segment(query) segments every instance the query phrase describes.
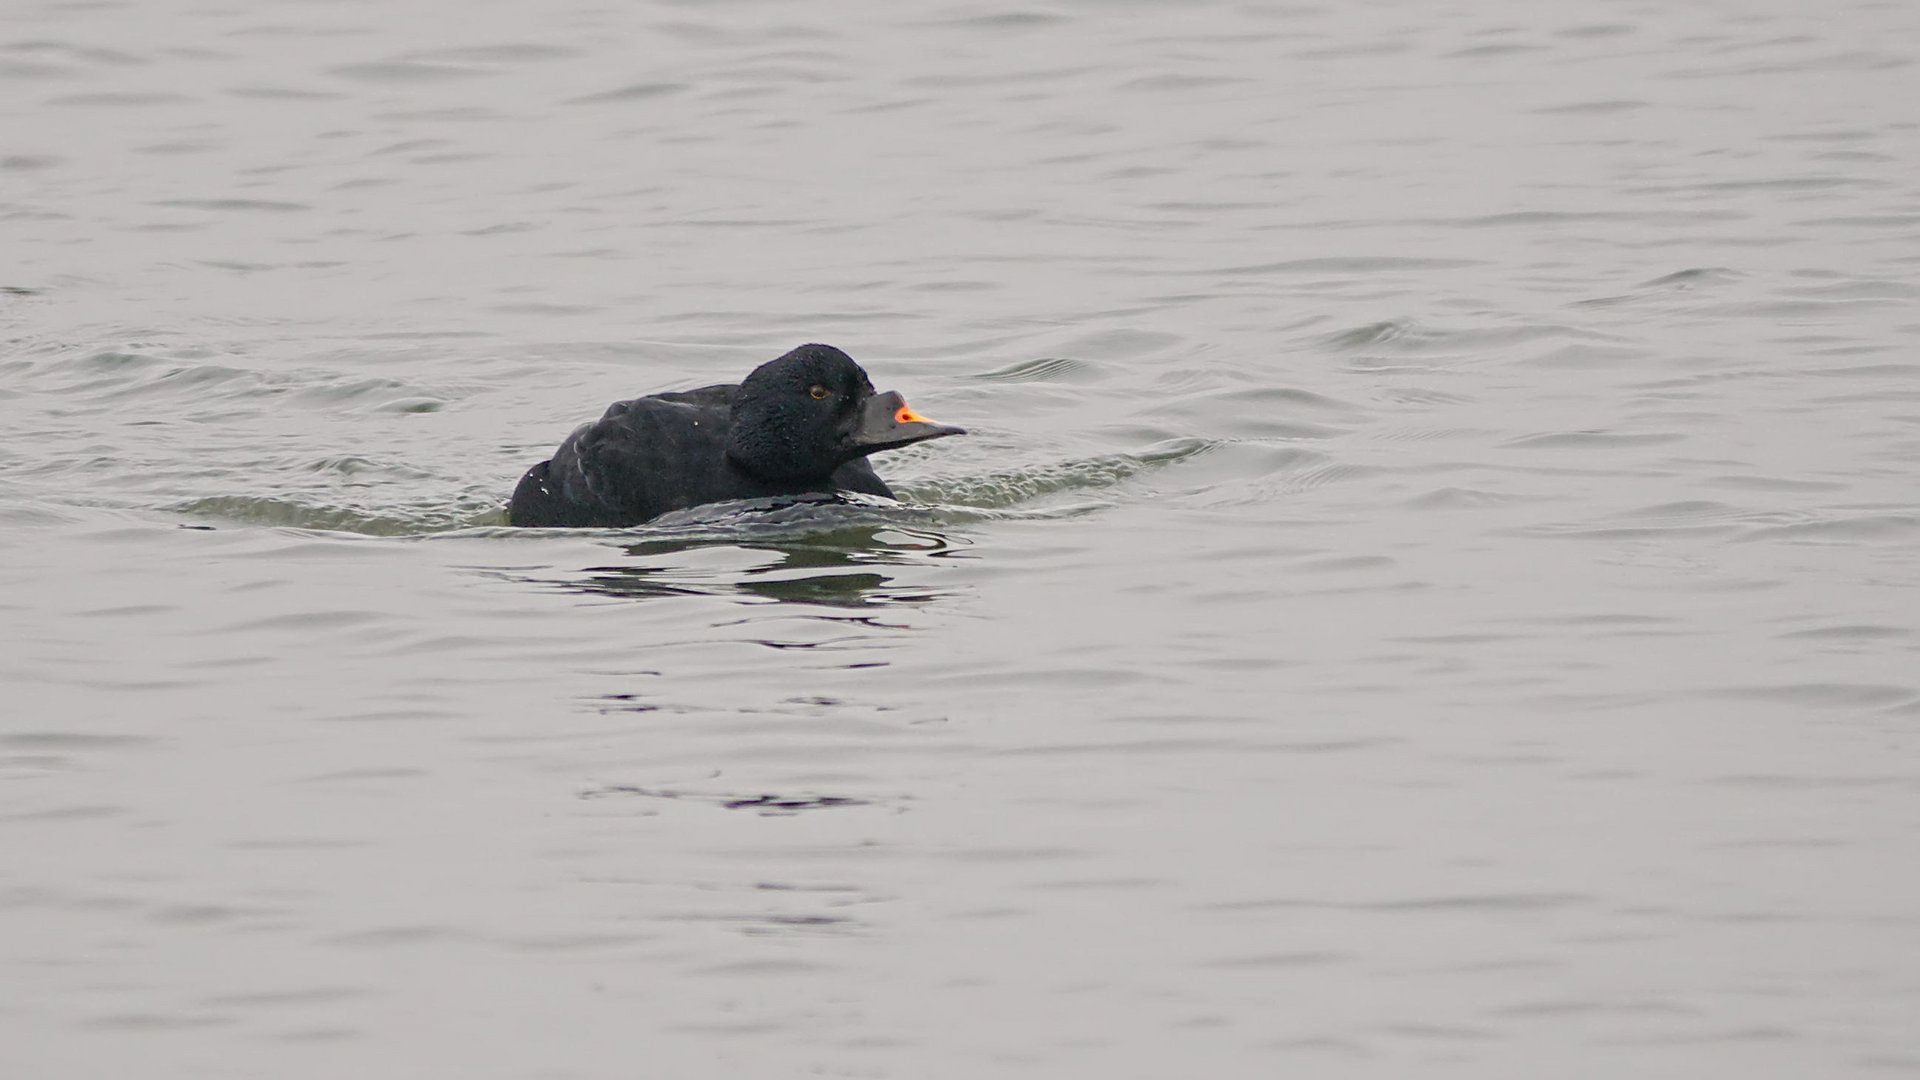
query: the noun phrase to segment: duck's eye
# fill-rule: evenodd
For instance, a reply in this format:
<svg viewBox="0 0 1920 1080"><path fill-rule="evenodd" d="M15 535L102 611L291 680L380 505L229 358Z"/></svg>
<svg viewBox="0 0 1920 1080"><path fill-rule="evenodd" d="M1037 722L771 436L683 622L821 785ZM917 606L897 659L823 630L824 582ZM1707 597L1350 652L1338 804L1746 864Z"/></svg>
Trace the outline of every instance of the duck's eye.
<svg viewBox="0 0 1920 1080"><path fill-rule="evenodd" d="M815 384L808 389L809 396L816 401L823 400L830 396L830 391L825 385Z"/></svg>

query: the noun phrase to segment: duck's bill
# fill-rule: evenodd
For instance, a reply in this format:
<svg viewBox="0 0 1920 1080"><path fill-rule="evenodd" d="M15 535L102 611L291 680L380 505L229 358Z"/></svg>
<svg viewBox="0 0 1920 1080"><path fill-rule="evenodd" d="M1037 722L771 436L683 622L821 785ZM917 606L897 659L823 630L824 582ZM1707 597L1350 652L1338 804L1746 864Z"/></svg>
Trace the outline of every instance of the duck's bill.
<svg viewBox="0 0 1920 1080"><path fill-rule="evenodd" d="M915 412L896 391L873 395L863 406L850 437L852 444L866 453L895 448L934 438L967 433L963 428L937 423Z"/></svg>

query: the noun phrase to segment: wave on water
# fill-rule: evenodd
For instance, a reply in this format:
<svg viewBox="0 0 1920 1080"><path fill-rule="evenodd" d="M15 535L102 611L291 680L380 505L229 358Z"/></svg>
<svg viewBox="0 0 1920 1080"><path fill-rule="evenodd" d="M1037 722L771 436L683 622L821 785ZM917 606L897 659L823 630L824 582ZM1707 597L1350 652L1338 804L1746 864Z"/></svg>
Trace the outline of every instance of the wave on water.
<svg viewBox="0 0 1920 1080"><path fill-rule="evenodd" d="M1148 472L1193 458L1216 448L1219 441L1196 438L1178 438L1164 441L1139 452L1105 454L1042 465L1032 465L974 474L929 478L902 486L915 497L939 503L958 514L986 518L1030 515L1011 513L1019 507L1049 497L1111 488ZM1041 510L1041 517L1084 512L1089 506Z"/></svg>
<svg viewBox="0 0 1920 1080"><path fill-rule="evenodd" d="M848 492L715 503L673 512L634 528L598 530L566 529L567 534L595 533L669 543L764 541L858 528L936 527L991 520L1068 517L1098 510L1109 502L1059 502L1055 497L1110 489L1142 474L1204 454L1218 444L1205 439L1173 439L1135 453L1106 454L1054 463L901 482L903 500L895 501ZM386 537L400 537L482 532L510 536L552 535L553 530L511 528L506 519L504 496L490 490L473 490L445 503L421 499L410 504L375 508L286 495L221 495L196 498L163 506L168 512L233 524Z"/></svg>
<svg viewBox="0 0 1920 1080"><path fill-rule="evenodd" d="M793 603L849 611L922 606L953 594L952 581L931 571L943 560L967 557L966 526L997 520L1062 518L1112 507L1117 496L1066 498L1110 489L1155 470L1196 457L1216 447L1209 439L1173 439L1135 453L1114 454L902 484L905 501L842 493L721 502L670 513L645 524L625 529L529 529L508 527L499 493L476 488L446 503L425 502L375 509L286 496L211 496L172 505L169 511L205 521L350 536L552 542L559 535L617 548L622 557L574 569L501 570L507 577L550 588L629 600L705 595L753 603Z"/></svg>
<svg viewBox="0 0 1920 1080"><path fill-rule="evenodd" d="M270 496L210 496L175 504L165 508L172 513L233 524L381 537L424 536L507 524L503 499L471 496L450 503L376 509L310 503L294 498Z"/></svg>
<svg viewBox="0 0 1920 1080"><path fill-rule="evenodd" d="M504 506L512 477L541 446L492 443L477 455L472 444L475 383L431 387L415 380L411 364L345 368L333 364L279 368L211 348L135 345L118 348L58 349L21 360L46 409L36 422L49 441L78 446L88 430L139 430L141 439L100 444L92 456L48 455L16 472L49 502L170 517L193 527L256 527L382 538L543 535L543 530L508 529ZM955 472L895 479L901 502L853 496L699 507L631 529L601 531L624 543L639 539L712 544L798 541L850 529L948 528L999 520L1058 519L1102 511L1133 495L1151 495L1143 478L1236 441L1189 436L1201 419L1178 414L1103 440L1141 448L1017 463L954 458ZM985 383L1085 382L1103 377L1097 365L1048 355L974 375ZM1260 415L1303 407L1347 407L1295 389L1274 400L1239 396ZM408 414L437 411L450 405L454 420L417 420ZM1221 411L1211 397L1192 408L1203 415ZM1322 435L1296 425L1282 433L1292 438Z"/></svg>

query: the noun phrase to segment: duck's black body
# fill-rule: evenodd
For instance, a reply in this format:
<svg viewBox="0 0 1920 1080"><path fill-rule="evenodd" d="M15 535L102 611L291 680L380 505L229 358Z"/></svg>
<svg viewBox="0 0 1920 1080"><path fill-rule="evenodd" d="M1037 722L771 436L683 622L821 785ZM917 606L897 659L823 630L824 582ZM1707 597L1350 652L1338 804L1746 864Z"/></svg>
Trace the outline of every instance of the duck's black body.
<svg viewBox="0 0 1920 1080"><path fill-rule="evenodd" d="M550 459L533 467L521 479L508 505L511 525L541 527L620 527L640 524L668 512L713 502L842 490L891 497L892 492L866 461L867 454L945 435L961 433L961 429L936 424L912 412L897 393L875 394L865 372L841 351L825 345L805 345L757 369L741 383L653 395L613 404L601 419L574 430Z"/></svg>

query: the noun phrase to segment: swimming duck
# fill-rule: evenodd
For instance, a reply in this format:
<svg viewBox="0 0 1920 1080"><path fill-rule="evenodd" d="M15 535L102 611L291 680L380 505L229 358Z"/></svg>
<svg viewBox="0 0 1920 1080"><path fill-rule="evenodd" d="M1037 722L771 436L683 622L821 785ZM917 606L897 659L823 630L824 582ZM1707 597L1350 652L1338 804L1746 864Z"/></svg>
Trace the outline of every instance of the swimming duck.
<svg viewBox="0 0 1920 1080"><path fill-rule="evenodd" d="M893 492L867 462L867 455L965 431L935 422L914 412L898 392L876 393L867 373L839 348L808 343L758 367L741 382L652 395L614 403L600 419L577 428L548 460L533 466L518 483L508 507L510 525L538 527L621 527L641 524L667 512L720 501L843 490L892 498Z"/></svg>

